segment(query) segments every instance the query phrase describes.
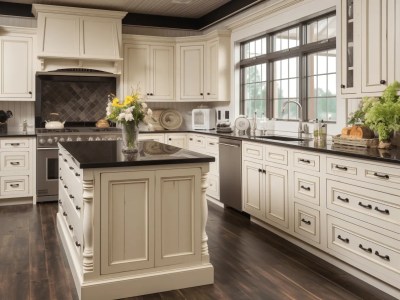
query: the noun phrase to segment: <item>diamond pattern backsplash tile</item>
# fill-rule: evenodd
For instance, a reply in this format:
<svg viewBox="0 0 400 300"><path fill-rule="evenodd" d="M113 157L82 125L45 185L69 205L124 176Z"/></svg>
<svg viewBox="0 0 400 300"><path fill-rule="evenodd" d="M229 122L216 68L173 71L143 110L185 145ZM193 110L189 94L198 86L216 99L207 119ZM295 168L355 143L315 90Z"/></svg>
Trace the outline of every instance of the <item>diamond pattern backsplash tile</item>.
<svg viewBox="0 0 400 300"><path fill-rule="evenodd" d="M43 81L42 88L42 119L47 120L50 113L59 113L62 121L73 122L94 122L105 117L107 100L107 95L111 93L115 94L116 88L115 82L87 82L83 81L79 82L69 82Z"/></svg>

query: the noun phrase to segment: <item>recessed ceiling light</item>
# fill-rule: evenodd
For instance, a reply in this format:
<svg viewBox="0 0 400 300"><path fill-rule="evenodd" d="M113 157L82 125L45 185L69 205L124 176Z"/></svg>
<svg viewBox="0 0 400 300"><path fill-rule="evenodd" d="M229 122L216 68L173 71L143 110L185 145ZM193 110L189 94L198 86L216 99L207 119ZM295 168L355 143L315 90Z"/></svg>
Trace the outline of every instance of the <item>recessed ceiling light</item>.
<svg viewBox="0 0 400 300"><path fill-rule="evenodd" d="M194 1L192 0L172 0L171 3L178 4L189 4Z"/></svg>

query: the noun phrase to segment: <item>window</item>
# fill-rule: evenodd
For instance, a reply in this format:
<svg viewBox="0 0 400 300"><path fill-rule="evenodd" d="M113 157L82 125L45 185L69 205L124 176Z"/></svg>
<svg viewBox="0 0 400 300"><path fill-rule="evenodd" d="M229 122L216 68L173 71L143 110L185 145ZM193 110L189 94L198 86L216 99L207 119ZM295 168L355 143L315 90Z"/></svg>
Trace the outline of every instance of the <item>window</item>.
<svg viewBox="0 0 400 300"><path fill-rule="evenodd" d="M279 30L270 33L242 43L241 48L241 113L251 117L256 111L259 116L263 113L270 118L285 120L297 120L299 116L298 106L293 101L301 103L303 110L303 119L311 120L316 118L332 122L336 122L336 17L333 13L329 14ZM286 101L290 101L285 105L285 110L282 110Z"/></svg>

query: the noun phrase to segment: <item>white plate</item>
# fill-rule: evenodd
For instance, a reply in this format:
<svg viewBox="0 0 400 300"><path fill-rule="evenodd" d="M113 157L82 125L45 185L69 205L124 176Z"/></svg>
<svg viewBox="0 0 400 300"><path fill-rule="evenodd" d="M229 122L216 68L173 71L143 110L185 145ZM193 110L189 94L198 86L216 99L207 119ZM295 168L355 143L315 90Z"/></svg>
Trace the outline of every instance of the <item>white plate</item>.
<svg viewBox="0 0 400 300"><path fill-rule="evenodd" d="M237 130L241 130L245 131L246 130L250 127L250 123L248 119L244 117L238 117L235 121L235 127Z"/></svg>
<svg viewBox="0 0 400 300"><path fill-rule="evenodd" d="M181 126L182 122L182 118L181 114L178 111L170 109L163 111L160 115L159 121L161 125L161 126L168 130L172 130L177 129Z"/></svg>

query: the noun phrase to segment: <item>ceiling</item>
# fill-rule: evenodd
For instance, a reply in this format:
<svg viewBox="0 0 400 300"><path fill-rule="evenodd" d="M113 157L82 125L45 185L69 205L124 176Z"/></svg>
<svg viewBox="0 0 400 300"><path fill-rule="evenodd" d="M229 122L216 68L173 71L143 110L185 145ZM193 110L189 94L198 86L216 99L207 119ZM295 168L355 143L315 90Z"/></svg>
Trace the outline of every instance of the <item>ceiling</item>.
<svg viewBox="0 0 400 300"><path fill-rule="evenodd" d="M123 19L123 24L165 27L196 29L201 29L224 19L265 0L111 0L87 0L83 1L79 0L10 0L6 1L0 1L0 15L32 16L31 11L31 5L34 3L43 4L91 8L126 11L129 14Z"/></svg>

